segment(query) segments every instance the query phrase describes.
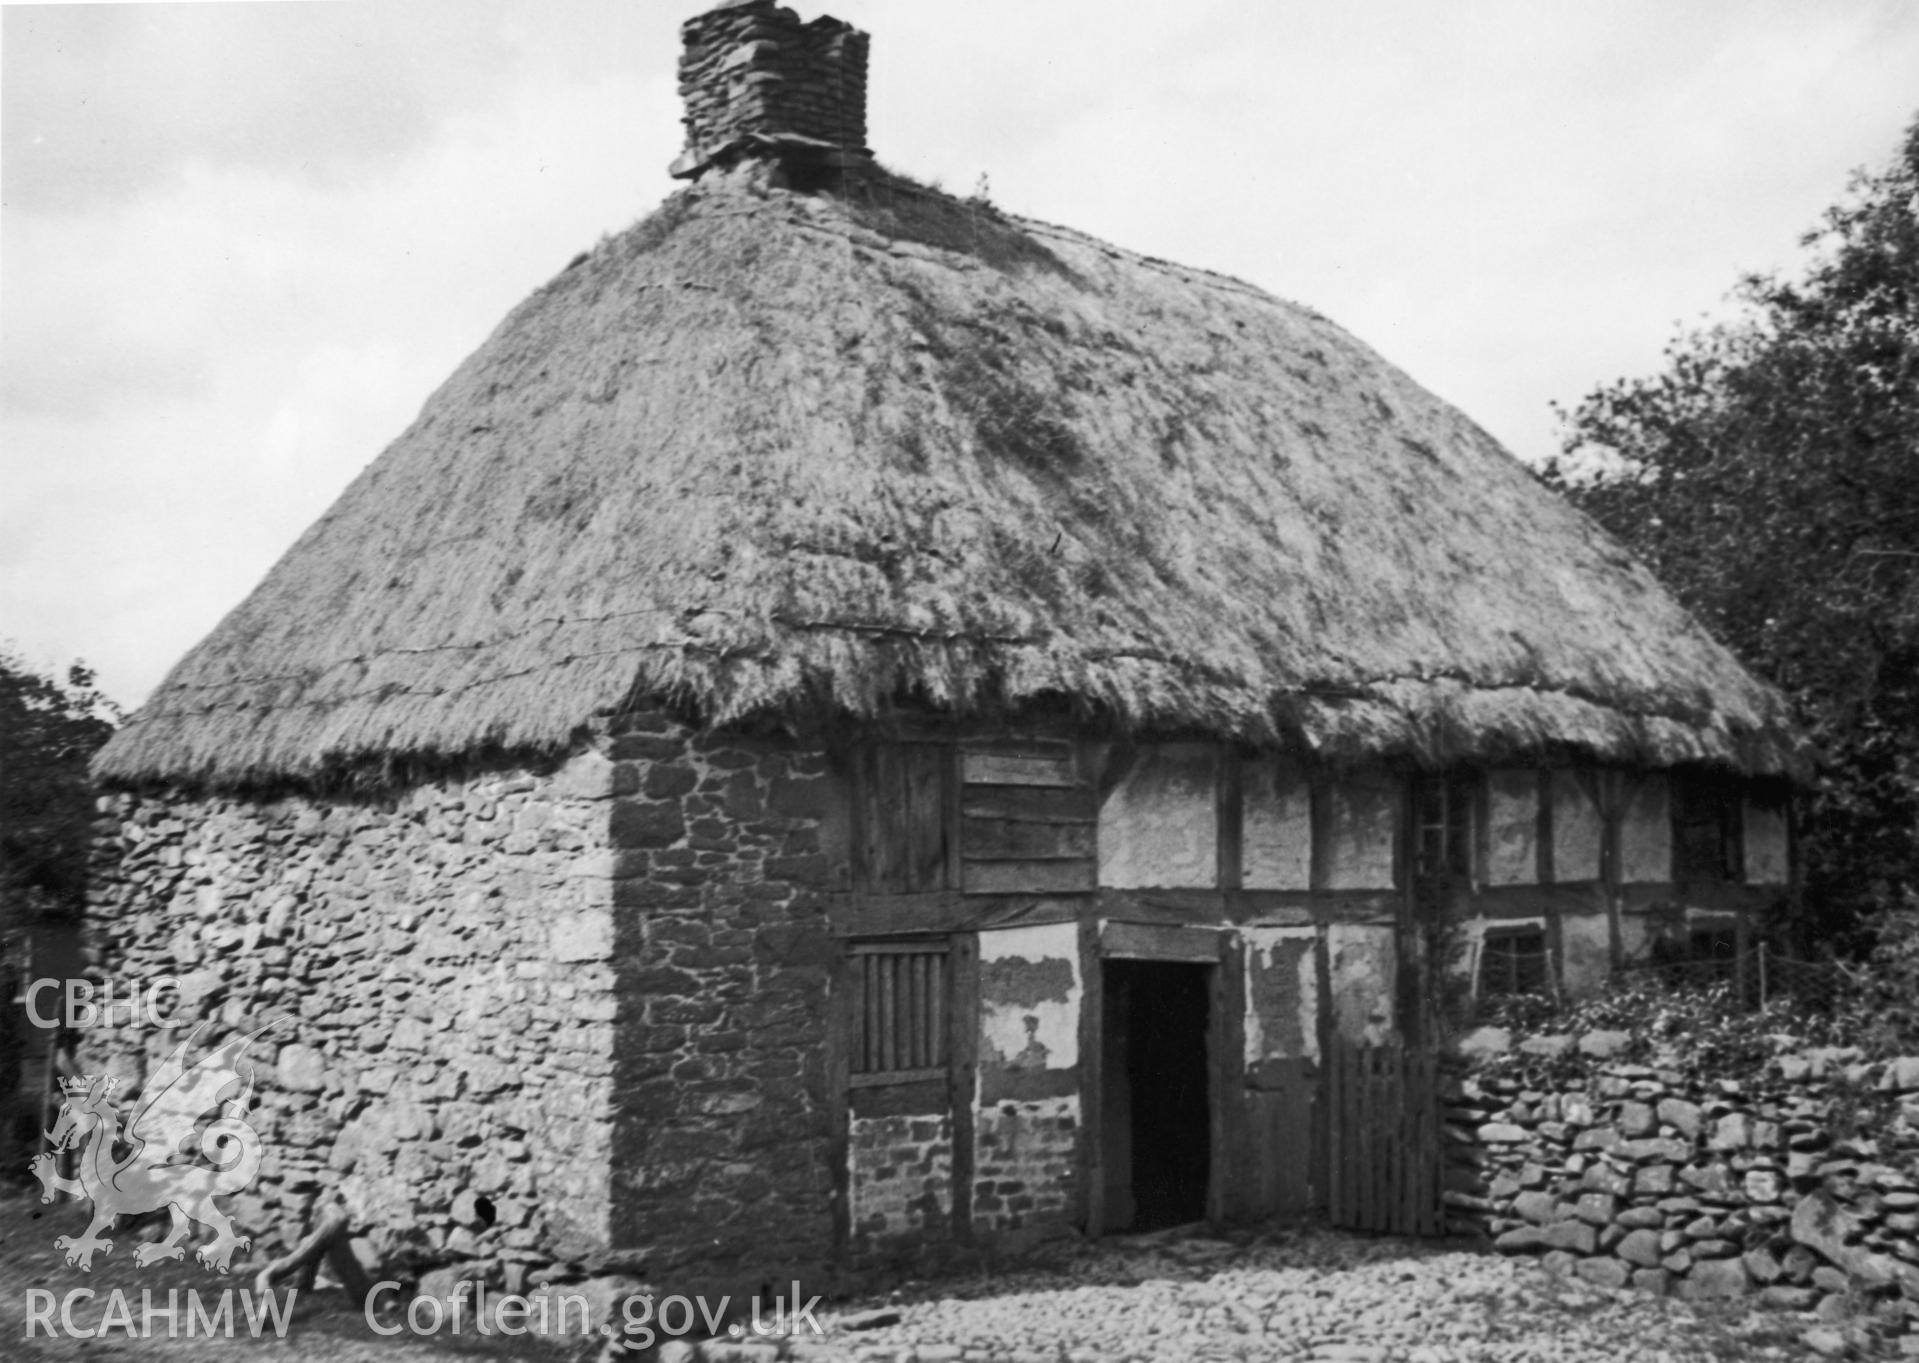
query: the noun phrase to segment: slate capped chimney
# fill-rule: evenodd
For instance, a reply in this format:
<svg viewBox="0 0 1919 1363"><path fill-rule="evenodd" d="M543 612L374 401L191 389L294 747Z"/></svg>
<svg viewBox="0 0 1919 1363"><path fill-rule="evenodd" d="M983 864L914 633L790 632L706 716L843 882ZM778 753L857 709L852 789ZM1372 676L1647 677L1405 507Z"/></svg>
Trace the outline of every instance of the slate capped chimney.
<svg viewBox="0 0 1919 1363"><path fill-rule="evenodd" d="M695 178L708 168L751 156L774 158L792 167L856 169L871 163L865 143L865 101L869 35L826 15L806 23L771 0L725 0L684 23L679 87L685 105L686 149L668 168L676 178Z"/></svg>

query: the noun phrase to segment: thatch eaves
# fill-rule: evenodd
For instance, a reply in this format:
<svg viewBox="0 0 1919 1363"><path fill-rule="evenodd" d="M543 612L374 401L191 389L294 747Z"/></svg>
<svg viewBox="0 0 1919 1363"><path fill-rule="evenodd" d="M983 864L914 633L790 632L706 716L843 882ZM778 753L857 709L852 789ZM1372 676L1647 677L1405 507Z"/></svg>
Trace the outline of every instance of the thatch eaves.
<svg viewBox="0 0 1919 1363"><path fill-rule="evenodd" d="M666 696L716 725L759 715L875 715L904 700L964 714L1064 698L1122 728L1198 730L1350 758L1395 754L1432 762L1565 751L1632 764L1710 763L1758 774L1791 769L1795 747L1780 696L1752 678L1636 562L1466 419L1323 317L1246 285L881 178L811 195L722 176L696 184L565 271L516 309L240 606L179 664L97 761L104 779L241 783L311 778L344 765L452 757L484 748L561 750L592 720L642 696Z"/></svg>

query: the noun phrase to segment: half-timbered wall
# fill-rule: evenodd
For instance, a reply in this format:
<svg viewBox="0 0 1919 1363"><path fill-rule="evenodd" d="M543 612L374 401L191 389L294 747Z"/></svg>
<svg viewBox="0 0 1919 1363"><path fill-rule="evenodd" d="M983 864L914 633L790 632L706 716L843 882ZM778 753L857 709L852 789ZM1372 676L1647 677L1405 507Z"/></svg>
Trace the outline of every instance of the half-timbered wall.
<svg viewBox="0 0 1919 1363"><path fill-rule="evenodd" d="M896 1089L849 1073L848 1220L854 1243L880 1252L935 1240L1037 1235L1072 1224L1124 1225L1128 1150L1116 1125L1134 1100L1101 1034L1101 963L1114 959L1190 962L1210 969L1217 1013L1200 1063L1211 1072L1216 1215L1250 1216L1309 1209L1324 1195L1319 1065L1329 1040L1375 1042L1419 1035L1431 952L1420 916L1437 911L1459 922L1451 965L1473 975L1492 942L1507 979L1545 977L1578 992L1649 947L1682 895L1704 896L1696 913L1735 914L1781 892L1790 873L1784 813L1755 797L1741 807L1740 883L1701 887L1676 885L1673 781L1664 774L1509 766L1445 781L1446 865L1427 890L1410 774L1381 766L1339 769L1209 742L1110 743L1078 740L1064 729L1034 736L946 734L863 748L852 761L858 874L831 914L844 954L843 988L859 993L874 943L935 942L970 954L947 999L955 1043L939 1074Z"/></svg>

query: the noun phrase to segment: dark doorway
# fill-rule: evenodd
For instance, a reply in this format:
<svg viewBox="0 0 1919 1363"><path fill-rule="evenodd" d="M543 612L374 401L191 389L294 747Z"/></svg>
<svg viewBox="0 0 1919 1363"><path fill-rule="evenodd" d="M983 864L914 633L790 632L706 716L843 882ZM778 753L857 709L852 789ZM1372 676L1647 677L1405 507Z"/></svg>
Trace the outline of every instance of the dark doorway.
<svg viewBox="0 0 1919 1363"><path fill-rule="evenodd" d="M1206 1217L1211 1141L1208 1075L1208 1038L1211 997L1209 965L1109 959L1104 965L1102 1151L1105 1187L1103 1229L1143 1231L1201 1220Z"/></svg>

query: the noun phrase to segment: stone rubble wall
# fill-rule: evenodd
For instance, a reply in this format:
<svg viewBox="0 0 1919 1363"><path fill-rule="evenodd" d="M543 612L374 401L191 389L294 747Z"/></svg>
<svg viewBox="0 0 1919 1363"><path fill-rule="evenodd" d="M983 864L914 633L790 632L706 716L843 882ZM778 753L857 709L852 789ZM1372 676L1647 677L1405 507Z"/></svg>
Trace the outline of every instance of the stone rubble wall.
<svg viewBox="0 0 1919 1363"><path fill-rule="evenodd" d="M243 1062L258 1074L248 1121L264 1139L264 1163L254 1186L223 1201L258 1250L296 1238L316 1198L338 1191L371 1234L367 1252L384 1261L466 1255L537 1259L544 1247L604 1240L607 1228L614 981L612 969L577 959L565 926L604 901L608 887L578 874L581 861L606 846L607 806L587 758L552 773L497 768L432 780L387 799L293 795L260 801L210 794L122 793L101 798L88 952L100 977L119 986L169 975L180 979L179 1030L95 1026L80 1041L82 1067L137 1082L203 1021L189 1063L235 1032L289 1020L252 1043Z"/></svg>
<svg viewBox="0 0 1919 1363"><path fill-rule="evenodd" d="M1520 1049L1549 1062L1576 1045L1589 1061L1584 1076L1552 1082L1475 1064L1456 1077L1446 1101L1449 1201L1456 1230L1481 1230L1502 1253L1544 1255L1547 1266L1608 1288L1629 1287L1691 1299L1733 1298L1756 1292L1767 1304L1844 1320L1861 1300L1901 1327L1919 1307L1919 1057L1864 1065L1854 1049L1817 1049L1778 1057L1759 1080L1705 1079L1664 1068L1607 1062L1626 1034L1599 1032L1532 1039Z"/></svg>
<svg viewBox="0 0 1919 1363"><path fill-rule="evenodd" d="M952 1234L950 1205L953 1185L953 1124L949 1114L854 1117L850 1123L849 1144L852 1249L856 1257L876 1251L887 1254L950 1242Z"/></svg>
<svg viewBox="0 0 1919 1363"><path fill-rule="evenodd" d="M742 138L798 135L853 152L865 152L868 36L840 21L825 17L803 24L793 11L764 0L749 0L698 14L684 23L680 78L689 159L700 164Z"/></svg>
<svg viewBox="0 0 1919 1363"><path fill-rule="evenodd" d="M1014 1243L1027 1236L1039 1237L1071 1223L1078 1216L1079 1152L1082 1127L1077 1096L1063 1096L1042 1099L1004 1102L975 1111L976 1156L972 1202L973 1225L978 1235L1008 1237Z"/></svg>
<svg viewBox="0 0 1919 1363"><path fill-rule="evenodd" d="M845 798L821 753L774 738L700 735L662 711L628 715L567 764L546 772L506 766L440 777L378 796L123 793L102 799L90 944L100 978L122 983L178 976L185 1022L210 1021L193 1058L231 1034L286 1017L290 1025L256 1039L246 1057L259 1074L250 1121L265 1142L261 1176L225 1204L259 1252L297 1239L318 1200L340 1195L365 1235L367 1261L395 1267L449 1261L727 1276L762 1266L788 1272L829 1259L833 1241L832 1132L824 1063L832 950L825 895L846 880ZM153 1071L184 1033L114 1027L90 1030L81 1049L87 1068L134 1079Z"/></svg>
<svg viewBox="0 0 1919 1363"><path fill-rule="evenodd" d="M614 788L609 866L613 923L606 960L617 970L613 1237L617 1254L655 1274L697 1264L705 1271L750 1273L757 1265L782 1276L831 1258L833 1239L833 1115L826 1070L833 945L827 914L828 893L848 883L848 798L824 753L779 739L701 734L658 712L632 715L617 724L611 748Z"/></svg>

